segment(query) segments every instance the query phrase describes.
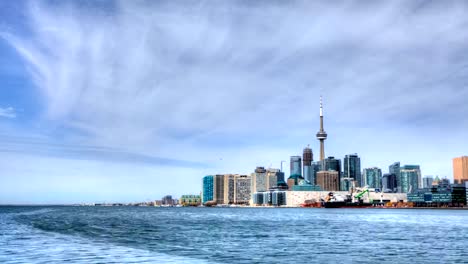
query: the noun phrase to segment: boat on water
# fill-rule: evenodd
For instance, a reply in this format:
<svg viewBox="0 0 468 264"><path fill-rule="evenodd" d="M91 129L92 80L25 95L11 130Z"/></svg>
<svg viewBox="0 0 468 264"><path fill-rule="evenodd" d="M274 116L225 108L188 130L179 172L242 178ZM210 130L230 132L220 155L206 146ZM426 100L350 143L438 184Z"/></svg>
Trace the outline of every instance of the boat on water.
<svg viewBox="0 0 468 264"><path fill-rule="evenodd" d="M352 199L352 195L347 195L346 199L342 200L337 200L333 193L334 192L330 192L325 199L325 200L322 205L325 208L366 208L373 207L373 203L368 202L364 202L362 198L364 194L369 193L368 189L365 189L365 190L361 192L354 196L355 200Z"/></svg>

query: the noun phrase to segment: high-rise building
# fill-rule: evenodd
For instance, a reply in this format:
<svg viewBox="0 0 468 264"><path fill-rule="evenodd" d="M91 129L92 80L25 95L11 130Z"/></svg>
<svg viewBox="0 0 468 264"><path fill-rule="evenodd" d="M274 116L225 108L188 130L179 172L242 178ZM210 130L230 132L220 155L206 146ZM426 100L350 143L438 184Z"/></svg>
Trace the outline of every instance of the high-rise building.
<svg viewBox="0 0 468 264"><path fill-rule="evenodd" d="M336 159L332 156L329 157L321 161L320 168L321 171L337 171L340 176L341 170L341 161L340 159Z"/></svg>
<svg viewBox="0 0 468 264"><path fill-rule="evenodd" d="M248 204L251 197L251 177L247 175L236 175L235 182L235 188L234 203L237 204Z"/></svg>
<svg viewBox="0 0 468 264"><path fill-rule="evenodd" d="M461 184L468 181L468 156L461 156L463 157L458 157L453 159L453 173L454 183Z"/></svg>
<svg viewBox="0 0 468 264"><path fill-rule="evenodd" d="M356 154L350 154L345 156L343 164L344 170L344 178L351 178L355 180L358 186L363 186L363 182L361 174L361 168L360 159L358 155Z"/></svg>
<svg viewBox="0 0 468 264"><path fill-rule="evenodd" d="M172 197L172 195L167 195L162 198L162 203L160 204L165 205L171 205L171 206L176 204L175 200Z"/></svg>
<svg viewBox="0 0 468 264"><path fill-rule="evenodd" d="M366 185L370 187L371 188L381 189L382 187L382 172L380 168L374 167L372 168L365 168L363 171L364 185Z"/></svg>
<svg viewBox="0 0 468 264"><path fill-rule="evenodd" d="M400 171L401 183L401 192L406 193L410 193L416 191L418 188L418 176L419 174L417 169L403 169L403 167Z"/></svg>
<svg viewBox="0 0 468 264"><path fill-rule="evenodd" d="M268 184L269 182L267 176L266 169L263 167L256 167L255 171L251 175L251 193L262 192L267 191L269 188Z"/></svg>
<svg viewBox="0 0 468 264"><path fill-rule="evenodd" d="M302 176L301 156L291 156L290 159L290 176Z"/></svg>
<svg viewBox="0 0 468 264"><path fill-rule="evenodd" d="M224 193L223 204L233 204L235 200L235 181L236 175L234 174L225 174L223 178L224 178Z"/></svg>
<svg viewBox="0 0 468 264"><path fill-rule="evenodd" d="M338 171L319 171L317 174L317 185L319 185L323 191L338 191L340 190L340 186L339 177Z"/></svg>
<svg viewBox="0 0 468 264"><path fill-rule="evenodd" d="M324 130L323 121L323 109L322 96L320 96L320 129L318 133L316 135L317 138L320 142L320 161L321 161L325 159L325 155L324 142L327 138L327 134Z"/></svg>
<svg viewBox="0 0 468 264"><path fill-rule="evenodd" d="M206 203L214 200L214 176L210 175L206 175L208 176L203 177L203 181L202 202L204 204Z"/></svg>
<svg viewBox="0 0 468 264"><path fill-rule="evenodd" d="M312 162L312 166L311 167L312 171L312 175L313 183L311 180L311 184L316 184L316 180L317 176L316 177L317 172L318 172L322 170L321 167L321 163L323 162L319 161L315 161L317 162Z"/></svg>
<svg viewBox="0 0 468 264"><path fill-rule="evenodd" d="M400 167L400 162L396 162L389 166L389 172L390 174L394 174L396 178L397 188L397 192L401 192L401 186Z"/></svg>
<svg viewBox="0 0 468 264"><path fill-rule="evenodd" d="M391 173L387 173L382 176L382 191L388 193L396 192L398 191L397 184L397 178L395 174Z"/></svg>
<svg viewBox="0 0 468 264"><path fill-rule="evenodd" d="M278 186L278 178L281 178L282 175L284 180L284 175L280 170L280 169L269 168L266 170L267 176L267 189L273 188Z"/></svg>
<svg viewBox="0 0 468 264"><path fill-rule="evenodd" d="M419 165L405 165L401 166L401 169L408 170L416 170L417 176L417 186L415 187L416 189L421 188L422 188L422 177L421 170Z"/></svg>
<svg viewBox="0 0 468 264"><path fill-rule="evenodd" d="M428 188L432 188L432 184L434 180L433 176L425 176L424 178L423 176L422 183L423 181L423 185L422 187L426 189Z"/></svg>
<svg viewBox="0 0 468 264"><path fill-rule="evenodd" d="M312 184L314 184L315 181L313 177L313 170L312 166L313 156L312 149L308 147L305 147L303 151L303 178Z"/></svg>
<svg viewBox="0 0 468 264"><path fill-rule="evenodd" d="M214 182L213 199L216 204L224 204L224 175L215 175L214 178Z"/></svg>

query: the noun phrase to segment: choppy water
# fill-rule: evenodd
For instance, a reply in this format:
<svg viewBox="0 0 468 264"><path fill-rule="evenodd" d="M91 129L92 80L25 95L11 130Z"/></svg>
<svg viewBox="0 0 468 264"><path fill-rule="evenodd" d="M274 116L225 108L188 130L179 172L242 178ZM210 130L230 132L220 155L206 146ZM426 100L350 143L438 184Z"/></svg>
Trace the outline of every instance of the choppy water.
<svg viewBox="0 0 468 264"><path fill-rule="evenodd" d="M295 263L468 263L468 211L436 210L327 209L212 208L162 208L118 207L0 207L0 263L51 263L56 262L85 263Z"/></svg>

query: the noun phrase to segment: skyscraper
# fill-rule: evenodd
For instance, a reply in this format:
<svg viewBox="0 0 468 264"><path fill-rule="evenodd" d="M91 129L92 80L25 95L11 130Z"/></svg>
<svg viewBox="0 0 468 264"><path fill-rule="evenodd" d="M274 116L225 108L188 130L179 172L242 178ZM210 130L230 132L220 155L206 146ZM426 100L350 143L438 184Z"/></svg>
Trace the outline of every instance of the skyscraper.
<svg viewBox="0 0 468 264"><path fill-rule="evenodd" d="M413 187L414 188L419 189L417 188L422 188L422 177L421 170L419 165L404 165L400 167L402 168L400 169L411 170L416 170L417 176L417 186Z"/></svg>
<svg viewBox="0 0 468 264"><path fill-rule="evenodd" d="M302 175L301 157L299 156L291 156L290 159L290 176L297 176L301 177Z"/></svg>
<svg viewBox="0 0 468 264"><path fill-rule="evenodd" d="M322 96L320 96L320 129L318 133L316 135L317 138L320 142L320 161L324 160L325 158L324 141L325 141L327 137L327 133L324 131L323 120L323 111Z"/></svg>
<svg viewBox="0 0 468 264"><path fill-rule="evenodd" d="M384 174L382 177L382 191L388 193L397 192L397 182L396 175L391 173L387 173L389 174Z"/></svg>
<svg viewBox="0 0 468 264"><path fill-rule="evenodd" d="M396 162L389 166L389 172L390 174L394 174L396 179L397 188L397 192L401 192L401 185L400 168L400 162Z"/></svg>
<svg viewBox="0 0 468 264"><path fill-rule="evenodd" d="M461 156L463 157L458 157L453 159L453 173L454 183L461 184L465 183L463 182L468 182L468 156Z"/></svg>
<svg viewBox="0 0 468 264"><path fill-rule="evenodd" d="M321 171L321 161L315 161L317 162L312 162L312 167L311 165L312 172L312 176L313 182L311 182L312 185L316 184L317 174L317 172Z"/></svg>
<svg viewBox="0 0 468 264"><path fill-rule="evenodd" d="M381 189L382 187L382 172L380 168L374 167L372 168L367 168L363 170L364 185L366 185L370 187L370 188L374 188Z"/></svg>
<svg viewBox="0 0 468 264"><path fill-rule="evenodd" d="M248 204L251 197L251 177L247 175L236 175L235 182L235 188L234 203L237 204Z"/></svg>
<svg viewBox="0 0 468 264"><path fill-rule="evenodd" d="M268 184L267 172L264 167L256 167L255 171L251 175L251 193L262 192L267 191L269 187Z"/></svg>
<svg viewBox="0 0 468 264"><path fill-rule="evenodd" d="M202 199L202 203L205 204L206 203L214 200L214 176L210 175L206 175L208 176L203 177L203 184Z"/></svg>
<svg viewBox="0 0 468 264"><path fill-rule="evenodd" d="M216 204L223 204L224 202L224 175L215 175L214 178L213 198Z"/></svg>
<svg viewBox="0 0 468 264"><path fill-rule="evenodd" d="M341 171L341 161L340 159L336 159L332 156L329 157L321 161L320 168L321 171L337 171L340 175Z"/></svg>
<svg viewBox="0 0 468 264"><path fill-rule="evenodd" d="M355 180L357 184L357 186L363 186L364 183L362 179L361 172L361 168L360 159L358 155L356 154L350 154L345 156L344 161L344 178L351 178Z"/></svg>
<svg viewBox="0 0 468 264"><path fill-rule="evenodd" d="M418 177L419 173L417 169L407 169L403 168L400 170L401 184L401 192L406 193L410 193L416 191L418 188Z"/></svg>
<svg viewBox="0 0 468 264"><path fill-rule="evenodd" d="M308 147L305 147L303 151L303 175L304 179L308 181L312 184L314 184L315 181L313 177L313 170L312 166L313 156L312 149Z"/></svg>

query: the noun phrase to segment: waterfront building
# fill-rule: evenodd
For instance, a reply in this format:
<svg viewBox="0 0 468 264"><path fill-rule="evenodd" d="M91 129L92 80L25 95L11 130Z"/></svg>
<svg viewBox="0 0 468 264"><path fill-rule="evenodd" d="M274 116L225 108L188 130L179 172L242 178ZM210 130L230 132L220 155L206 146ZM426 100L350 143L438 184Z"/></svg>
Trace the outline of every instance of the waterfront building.
<svg viewBox="0 0 468 264"><path fill-rule="evenodd" d="M283 177L283 180L282 180L284 183L284 174L279 170L281 169L270 168L266 170L267 176L267 189L274 188L278 187L278 178L279 178Z"/></svg>
<svg viewBox="0 0 468 264"><path fill-rule="evenodd" d="M265 191L269 189L267 176L266 169L263 167L257 167L254 172L254 173L251 174L251 191L252 193L261 192Z"/></svg>
<svg viewBox="0 0 468 264"><path fill-rule="evenodd" d="M284 172L280 171L277 174L277 182L276 186L281 189L288 189L288 186L286 182L285 181L285 176Z"/></svg>
<svg viewBox="0 0 468 264"><path fill-rule="evenodd" d="M397 192L401 192L401 185L400 168L400 162L396 162L389 166L389 173L395 175L396 179L397 188Z"/></svg>
<svg viewBox="0 0 468 264"><path fill-rule="evenodd" d="M356 186L355 181L353 178L341 178L340 181L340 190L343 191L349 191L347 192L354 190L355 186Z"/></svg>
<svg viewBox="0 0 468 264"><path fill-rule="evenodd" d="M445 178L439 180L437 186L441 189L445 189L449 190L451 187L450 180L445 177Z"/></svg>
<svg viewBox="0 0 468 264"><path fill-rule="evenodd" d="M362 179L361 172L361 164L359 156L356 154L350 154L345 156L343 163L344 171L343 169L344 174L343 177L348 178L353 178L356 182L356 184L360 187L362 187L364 183Z"/></svg>
<svg viewBox="0 0 468 264"><path fill-rule="evenodd" d="M301 176L302 178L302 174L301 157L299 156L291 156L290 159L290 176Z"/></svg>
<svg viewBox="0 0 468 264"><path fill-rule="evenodd" d="M453 173L454 183L463 184L463 183L468 181L468 156L461 156L463 157L458 157L453 159Z"/></svg>
<svg viewBox="0 0 468 264"><path fill-rule="evenodd" d="M320 161L324 160L325 159L325 155L324 142L327 138L327 134L324 129L323 120L323 109L322 96L320 96L320 129L318 133L316 135L317 138L320 142Z"/></svg>
<svg viewBox="0 0 468 264"><path fill-rule="evenodd" d="M465 183L466 195L466 199L468 203L468 181L466 181Z"/></svg>
<svg viewBox="0 0 468 264"><path fill-rule="evenodd" d="M224 182L224 175L215 175L214 178L214 184L213 197L213 201L217 204L224 204Z"/></svg>
<svg viewBox="0 0 468 264"><path fill-rule="evenodd" d="M224 196L222 204L233 204L235 199L235 181L236 175L232 174L225 174L223 178L224 182L224 192L223 190Z"/></svg>
<svg viewBox="0 0 468 264"><path fill-rule="evenodd" d="M422 188L426 188L425 189L433 187L432 186L432 184L434 180L433 176L424 176L422 180L423 184Z"/></svg>
<svg viewBox="0 0 468 264"><path fill-rule="evenodd" d="M397 184L397 177L395 174L391 173L387 173L382 176L382 191L386 193L393 193L398 191Z"/></svg>
<svg viewBox="0 0 468 264"><path fill-rule="evenodd" d="M260 206L281 206L286 205L286 195L287 195L285 191L277 190L269 190L271 191L262 192L258 192L253 194L253 205Z"/></svg>
<svg viewBox="0 0 468 264"><path fill-rule="evenodd" d="M286 192L284 191L273 191L272 194L272 205L275 206L279 206L286 205Z"/></svg>
<svg viewBox="0 0 468 264"><path fill-rule="evenodd" d="M201 199L200 195L182 195L179 201L179 203L183 206L199 206L201 203Z"/></svg>
<svg viewBox="0 0 468 264"><path fill-rule="evenodd" d="M412 202L416 207L459 207L466 206L467 202L467 185L457 184L449 185L448 187L444 184L440 185L435 185L430 188L424 188L416 190L412 193L408 193L408 202Z"/></svg>
<svg viewBox="0 0 468 264"><path fill-rule="evenodd" d="M408 193L415 192L418 188L418 170L414 169L402 169L400 170L401 184L401 192Z"/></svg>
<svg viewBox="0 0 468 264"><path fill-rule="evenodd" d="M168 195L164 196L161 200L161 204L163 205L167 205L171 206L176 204L176 202L172 197L171 195Z"/></svg>
<svg viewBox="0 0 468 264"><path fill-rule="evenodd" d="M315 181L315 179L313 177L313 170L312 166L313 156L312 149L308 147L305 147L303 151L303 178L309 182L313 184Z"/></svg>
<svg viewBox="0 0 468 264"><path fill-rule="evenodd" d="M378 189L382 189L382 172L380 168L374 167L372 168L367 168L363 170L364 185L369 186L367 187Z"/></svg>
<svg viewBox="0 0 468 264"><path fill-rule="evenodd" d="M251 197L251 177L247 175L236 175L235 182L235 188L234 203L237 204L248 204Z"/></svg>
<svg viewBox="0 0 468 264"><path fill-rule="evenodd" d="M331 171L321 171L317 173L317 184L322 190L327 191L338 191L340 190L340 186L339 175L338 171L333 171L329 170Z"/></svg>
<svg viewBox="0 0 468 264"><path fill-rule="evenodd" d="M263 192L257 192L253 193L252 197L253 203L253 205L263 205L264 197Z"/></svg>
<svg viewBox="0 0 468 264"><path fill-rule="evenodd" d="M299 156L291 156L290 159L290 176L287 181L288 189L288 190L292 190L292 186L297 185L299 181L303 179L302 174L301 157Z"/></svg>
<svg viewBox="0 0 468 264"><path fill-rule="evenodd" d="M422 176L421 172L420 167L419 165L404 165L399 169L404 170L415 170L417 174L417 187L414 188L418 189L416 188L422 188ZM401 174L400 175L401 177Z"/></svg>
<svg viewBox="0 0 468 264"><path fill-rule="evenodd" d="M204 177L203 176L202 199L202 203L204 204L208 202L210 202L214 200L214 176L212 175L208 175Z"/></svg>

